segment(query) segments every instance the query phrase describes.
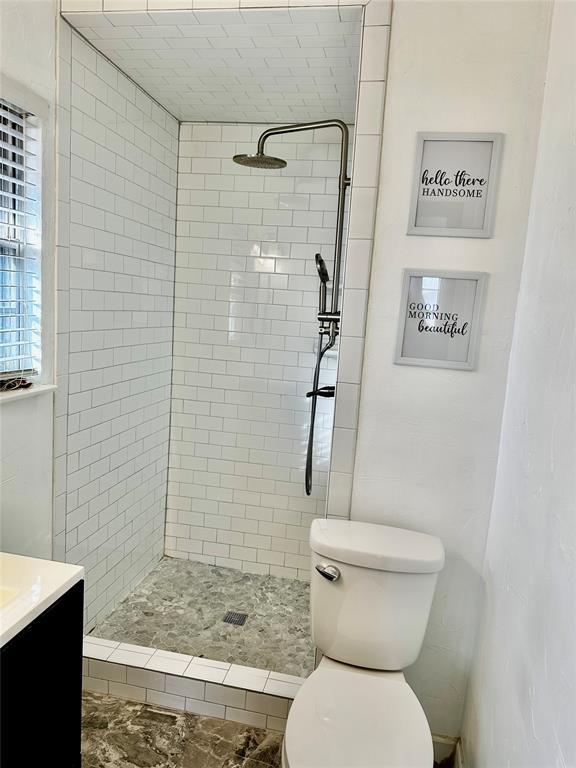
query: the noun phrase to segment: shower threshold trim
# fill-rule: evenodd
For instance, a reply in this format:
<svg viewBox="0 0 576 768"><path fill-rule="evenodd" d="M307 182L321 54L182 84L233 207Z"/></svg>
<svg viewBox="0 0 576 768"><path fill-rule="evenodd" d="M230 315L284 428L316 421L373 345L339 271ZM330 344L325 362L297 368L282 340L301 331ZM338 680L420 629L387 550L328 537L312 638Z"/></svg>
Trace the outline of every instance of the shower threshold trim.
<svg viewBox="0 0 576 768"><path fill-rule="evenodd" d="M199 657L113 641L91 635L85 635L83 650L83 689L199 714L216 717L283 732L289 707L306 678Z"/></svg>

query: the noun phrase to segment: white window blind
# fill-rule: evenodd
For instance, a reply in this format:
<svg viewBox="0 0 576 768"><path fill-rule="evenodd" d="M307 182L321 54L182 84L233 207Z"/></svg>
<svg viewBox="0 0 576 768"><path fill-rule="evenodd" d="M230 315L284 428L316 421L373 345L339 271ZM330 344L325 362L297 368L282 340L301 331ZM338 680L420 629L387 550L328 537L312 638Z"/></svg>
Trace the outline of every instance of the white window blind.
<svg viewBox="0 0 576 768"><path fill-rule="evenodd" d="M40 177L40 133L37 119L0 99L0 379L21 375L30 376L39 373L41 360L41 271L40 258L41 240Z"/></svg>

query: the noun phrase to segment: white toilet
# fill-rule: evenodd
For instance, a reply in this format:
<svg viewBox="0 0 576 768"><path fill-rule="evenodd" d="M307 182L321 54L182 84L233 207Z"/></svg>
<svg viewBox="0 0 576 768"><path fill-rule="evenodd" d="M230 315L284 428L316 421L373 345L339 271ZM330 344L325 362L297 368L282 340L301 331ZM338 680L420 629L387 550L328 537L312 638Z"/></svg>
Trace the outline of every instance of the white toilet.
<svg viewBox="0 0 576 768"><path fill-rule="evenodd" d="M318 519L312 523L310 538L312 556L311 607L312 634L315 645L324 655L317 668L300 688L289 713L283 749L283 768L432 768L434 760L430 727L417 697L405 680L402 670L417 659L422 645L438 574L444 563L444 549L441 541L433 536L391 527L352 521Z"/></svg>

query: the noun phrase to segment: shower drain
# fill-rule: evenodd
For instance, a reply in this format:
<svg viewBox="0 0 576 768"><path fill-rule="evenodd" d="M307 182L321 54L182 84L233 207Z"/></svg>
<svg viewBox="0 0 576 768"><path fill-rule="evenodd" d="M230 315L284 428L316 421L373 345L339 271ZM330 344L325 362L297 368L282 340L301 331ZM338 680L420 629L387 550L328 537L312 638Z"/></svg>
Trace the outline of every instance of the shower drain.
<svg viewBox="0 0 576 768"><path fill-rule="evenodd" d="M248 614L234 611L228 611L225 615L223 620L224 622L240 626L242 626L245 624Z"/></svg>

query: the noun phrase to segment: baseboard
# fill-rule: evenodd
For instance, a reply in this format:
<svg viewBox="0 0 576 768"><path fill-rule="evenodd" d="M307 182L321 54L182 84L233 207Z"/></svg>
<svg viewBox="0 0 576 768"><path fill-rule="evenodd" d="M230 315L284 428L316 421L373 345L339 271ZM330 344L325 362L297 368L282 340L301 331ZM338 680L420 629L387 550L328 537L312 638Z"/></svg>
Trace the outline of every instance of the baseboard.
<svg viewBox="0 0 576 768"><path fill-rule="evenodd" d="M465 763L463 747L461 739L458 739L456 744L455 757L455 768L465 768Z"/></svg>
<svg viewBox="0 0 576 768"><path fill-rule="evenodd" d="M438 734L432 734L432 737L434 749L434 760L439 763L452 755L455 755L457 746L459 739L455 737L451 737ZM454 768L457 768L456 763Z"/></svg>

